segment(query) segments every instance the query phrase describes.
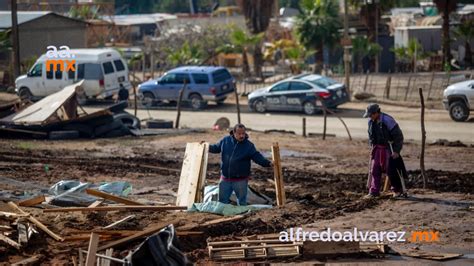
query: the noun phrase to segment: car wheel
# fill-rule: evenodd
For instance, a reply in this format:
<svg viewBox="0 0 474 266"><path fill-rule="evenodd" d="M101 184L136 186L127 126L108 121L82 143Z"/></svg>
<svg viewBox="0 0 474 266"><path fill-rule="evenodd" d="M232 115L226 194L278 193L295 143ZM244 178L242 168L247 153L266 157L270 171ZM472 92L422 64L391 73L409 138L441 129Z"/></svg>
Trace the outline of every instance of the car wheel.
<svg viewBox="0 0 474 266"><path fill-rule="evenodd" d="M469 116L469 110L463 101L457 101L452 103L451 104L449 108L449 112L451 119L457 122L462 122L466 121Z"/></svg>
<svg viewBox="0 0 474 266"><path fill-rule="evenodd" d="M303 112L307 115L313 115L315 114L317 110L315 104L311 102L305 102L303 105Z"/></svg>
<svg viewBox="0 0 474 266"><path fill-rule="evenodd" d="M153 93L149 92L144 92L143 94L143 98L141 99L141 103L143 106L148 108L154 106L155 101L155 97L154 97Z"/></svg>
<svg viewBox="0 0 474 266"><path fill-rule="evenodd" d="M257 112L262 113L266 112L266 107L264 102L262 101L264 100L257 100L254 104L254 110Z"/></svg>
<svg viewBox="0 0 474 266"><path fill-rule="evenodd" d="M192 109L195 110L199 110L204 108L206 104L206 103L199 94L192 94L189 98L190 104Z"/></svg>
<svg viewBox="0 0 474 266"><path fill-rule="evenodd" d="M25 87L24 87L20 88L20 89L18 93L18 97L19 96L21 100L27 100L31 101L33 97L33 96L29 89Z"/></svg>

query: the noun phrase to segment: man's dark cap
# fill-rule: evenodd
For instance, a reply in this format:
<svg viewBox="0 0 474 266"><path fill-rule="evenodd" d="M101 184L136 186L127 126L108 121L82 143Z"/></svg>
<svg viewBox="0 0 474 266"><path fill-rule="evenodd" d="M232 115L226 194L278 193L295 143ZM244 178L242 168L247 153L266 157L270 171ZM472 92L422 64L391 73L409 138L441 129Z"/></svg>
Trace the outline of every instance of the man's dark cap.
<svg viewBox="0 0 474 266"><path fill-rule="evenodd" d="M371 114L375 113L380 112L380 108L378 104L374 103L372 103L368 105L365 113L363 116L365 118L369 117Z"/></svg>

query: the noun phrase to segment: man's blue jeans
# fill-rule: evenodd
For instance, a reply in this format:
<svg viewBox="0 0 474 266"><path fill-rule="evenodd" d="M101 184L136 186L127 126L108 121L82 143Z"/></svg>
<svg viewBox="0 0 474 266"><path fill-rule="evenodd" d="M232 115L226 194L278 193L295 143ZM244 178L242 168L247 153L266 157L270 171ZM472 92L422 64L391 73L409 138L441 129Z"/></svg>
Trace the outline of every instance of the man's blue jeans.
<svg viewBox="0 0 474 266"><path fill-rule="evenodd" d="M237 181L228 181L221 179L219 183L219 202L227 204L231 203L230 202L230 198L232 194L232 192L235 192L238 201L238 205L247 205L247 195L248 179L241 180Z"/></svg>

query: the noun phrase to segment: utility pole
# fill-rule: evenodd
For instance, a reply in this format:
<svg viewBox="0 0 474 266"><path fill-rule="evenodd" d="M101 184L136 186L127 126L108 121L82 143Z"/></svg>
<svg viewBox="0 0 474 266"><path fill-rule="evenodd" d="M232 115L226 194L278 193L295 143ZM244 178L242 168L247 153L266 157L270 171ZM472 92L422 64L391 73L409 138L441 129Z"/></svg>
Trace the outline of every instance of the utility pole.
<svg viewBox="0 0 474 266"><path fill-rule="evenodd" d="M375 3L375 43L378 44L379 30L379 0L376 0ZM378 73L379 71L379 53L377 52L375 59L375 73Z"/></svg>
<svg viewBox="0 0 474 266"><path fill-rule="evenodd" d="M12 28L12 34L13 56L13 76L14 76L13 80L20 76L20 61L19 40L18 24L17 13L17 5L16 0L11 0Z"/></svg>
<svg viewBox="0 0 474 266"><path fill-rule="evenodd" d="M351 93L350 84L350 63L351 59L350 50L349 52L350 47L348 43L346 43L344 43L344 57L343 55L344 63L345 81L345 85L350 96ZM347 1L349 0L344 0L344 36L345 42L349 41L348 24L348 5Z"/></svg>

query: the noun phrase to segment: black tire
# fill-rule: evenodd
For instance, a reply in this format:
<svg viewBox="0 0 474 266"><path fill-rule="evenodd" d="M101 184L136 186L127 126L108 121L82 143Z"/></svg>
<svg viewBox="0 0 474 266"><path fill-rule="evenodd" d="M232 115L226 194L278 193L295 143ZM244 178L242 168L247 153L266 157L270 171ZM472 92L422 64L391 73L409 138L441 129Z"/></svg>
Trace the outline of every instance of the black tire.
<svg viewBox="0 0 474 266"><path fill-rule="evenodd" d="M123 136L129 135L131 134L130 130L127 126L123 125L122 127L115 129L111 131L110 131L104 135L102 136L106 138L111 138Z"/></svg>
<svg viewBox="0 0 474 266"><path fill-rule="evenodd" d="M141 104L145 107L147 108L155 106L155 99L156 101L154 94L150 92L143 92L143 98L141 100Z"/></svg>
<svg viewBox="0 0 474 266"><path fill-rule="evenodd" d="M75 123L66 125L61 129L68 131L78 131L81 138L82 137L86 138L90 138L94 137L94 131L93 127L86 124L80 123Z"/></svg>
<svg viewBox="0 0 474 266"><path fill-rule="evenodd" d="M111 131L122 127L123 125L122 121L120 120L114 120L113 122L100 126L99 126L95 129L94 134L96 137L100 137L106 134Z"/></svg>
<svg viewBox="0 0 474 266"><path fill-rule="evenodd" d="M134 128L139 129L141 128L141 124L139 119L137 117L125 112L121 113L119 113L115 115L114 116L114 120L121 120L122 123L126 126Z"/></svg>
<svg viewBox="0 0 474 266"><path fill-rule="evenodd" d="M259 113L265 113L267 111L265 105L264 101L262 100L257 100L253 105L253 110L254 110Z"/></svg>
<svg viewBox="0 0 474 266"><path fill-rule="evenodd" d="M105 116L100 116L95 118L89 119L83 122L90 126L94 128L100 126L107 124L112 123L114 120L112 115L103 115Z"/></svg>
<svg viewBox="0 0 474 266"><path fill-rule="evenodd" d="M173 121L169 120L162 120L156 119L158 120L150 120L146 122L147 128L173 128Z"/></svg>
<svg viewBox="0 0 474 266"><path fill-rule="evenodd" d="M194 93L189 96L189 104L193 110L200 110L205 108L207 104L207 102L202 99L201 95Z"/></svg>
<svg viewBox="0 0 474 266"><path fill-rule="evenodd" d="M48 134L50 140L64 140L75 139L79 138L79 131L69 130L65 130L63 131L53 131L49 132L49 136Z"/></svg>
<svg viewBox="0 0 474 266"><path fill-rule="evenodd" d="M451 103L449 107L449 112L451 119L457 122L463 122L467 120L470 112L465 103L461 101L457 101L452 103Z"/></svg>
<svg viewBox="0 0 474 266"><path fill-rule="evenodd" d="M108 110L109 110L113 113L119 113L124 112L124 111L128 106L128 102L126 101L121 101L109 107Z"/></svg>
<svg viewBox="0 0 474 266"><path fill-rule="evenodd" d="M304 102L302 107L303 111L306 115L312 115L316 114L317 110L316 106L313 102L307 101L308 102Z"/></svg>
<svg viewBox="0 0 474 266"><path fill-rule="evenodd" d="M18 95L21 100L27 100L32 101L33 97L33 96L30 90L26 87L19 88Z"/></svg>

